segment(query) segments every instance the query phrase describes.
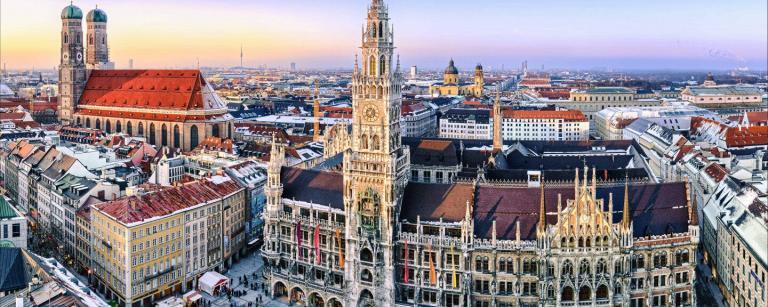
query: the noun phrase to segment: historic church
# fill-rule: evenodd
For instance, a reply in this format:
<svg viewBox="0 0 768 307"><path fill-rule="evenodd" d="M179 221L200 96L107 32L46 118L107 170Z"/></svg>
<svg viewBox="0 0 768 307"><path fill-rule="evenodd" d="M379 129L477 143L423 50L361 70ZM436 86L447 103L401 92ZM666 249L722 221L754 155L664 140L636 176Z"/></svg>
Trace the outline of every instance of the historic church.
<svg viewBox="0 0 768 307"><path fill-rule="evenodd" d="M411 155L408 147L402 144L399 119L403 79L396 59L388 8L381 0L372 0L368 9L361 49L361 65L355 64L352 82L353 124L345 149L339 151L341 166L334 171L284 167L285 147L273 140L266 187L265 240L262 252L270 295L285 302L314 306L694 306L696 301L693 287L696 247L700 238L695 203L691 203L687 183L658 183L598 180L594 169L576 170L574 179L553 181L539 177L536 187L508 182L489 182L479 175L477 180L459 180L449 183L421 183L410 181Z"/></svg>
<svg viewBox="0 0 768 307"><path fill-rule="evenodd" d="M87 33L83 35L82 10L74 5L69 5L62 10L61 57L59 69L59 120L62 125L70 125L98 129L108 133L122 133L136 137L143 137L152 145L178 148L187 151L193 149L208 136L229 137L232 129L230 116L223 100L217 95L198 70L115 70L114 65L109 59L109 47L107 41L107 14L98 7L90 11L85 18Z"/></svg>

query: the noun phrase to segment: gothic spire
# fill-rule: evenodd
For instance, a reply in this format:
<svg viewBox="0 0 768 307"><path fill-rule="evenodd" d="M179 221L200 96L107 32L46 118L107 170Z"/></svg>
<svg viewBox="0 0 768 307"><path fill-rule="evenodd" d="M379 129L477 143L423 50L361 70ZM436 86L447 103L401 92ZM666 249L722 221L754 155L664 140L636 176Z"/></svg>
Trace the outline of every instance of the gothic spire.
<svg viewBox="0 0 768 307"><path fill-rule="evenodd" d="M622 225L624 229L628 229L630 224L629 199L629 192L628 177L628 173L627 175L626 173L625 178L624 200L623 205Z"/></svg>
<svg viewBox="0 0 768 307"><path fill-rule="evenodd" d="M494 153L502 151L503 147L502 131L502 119L500 99L500 95L501 89L497 88L496 98L495 99L493 109L493 123L493 151ZM451 64L453 61L451 59Z"/></svg>
<svg viewBox="0 0 768 307"><path fill-rule="evenodd" d="M541 234L543 234L545 230L546 232L546 221L545 217L546 213L545 204L545 188L543 172L540 179L540 197L539 220L538 224L539 232Z"/></svg>

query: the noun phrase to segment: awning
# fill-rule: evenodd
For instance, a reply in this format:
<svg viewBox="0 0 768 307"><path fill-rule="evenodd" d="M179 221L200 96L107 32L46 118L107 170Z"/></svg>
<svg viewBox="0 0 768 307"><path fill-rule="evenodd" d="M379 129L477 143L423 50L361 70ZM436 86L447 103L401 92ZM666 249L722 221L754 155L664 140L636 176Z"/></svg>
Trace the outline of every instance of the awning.
<svg viewBox="0 0 768 307"><path fill-rule="evenodd" d="M198 283L199 290L203 291L211 295L215 295L214 293L216 288L222 286L229 287L229 278L219 273L214 271L210 271L201 276Z"/></svg>
<svg viewBox="0 0 768 307"><path fill-rule="evenodd" d="M192 303L197 301L201 299L202 297L202 295L197 291L193 290L183 295L183 300L188 303Z"/></svg>

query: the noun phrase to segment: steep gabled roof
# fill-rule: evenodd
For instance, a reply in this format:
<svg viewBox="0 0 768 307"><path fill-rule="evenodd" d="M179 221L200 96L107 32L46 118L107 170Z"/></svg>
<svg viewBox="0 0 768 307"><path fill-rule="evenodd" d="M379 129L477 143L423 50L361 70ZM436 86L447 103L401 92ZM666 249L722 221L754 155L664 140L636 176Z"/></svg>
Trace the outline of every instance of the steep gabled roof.
<svg viewBox="0 0 768 307"><path fill-rule="evenodd" d="M25 288L29 282L29 278L21 249L20 248L0 247L0 268L0 292L9 292Z"/></svg>

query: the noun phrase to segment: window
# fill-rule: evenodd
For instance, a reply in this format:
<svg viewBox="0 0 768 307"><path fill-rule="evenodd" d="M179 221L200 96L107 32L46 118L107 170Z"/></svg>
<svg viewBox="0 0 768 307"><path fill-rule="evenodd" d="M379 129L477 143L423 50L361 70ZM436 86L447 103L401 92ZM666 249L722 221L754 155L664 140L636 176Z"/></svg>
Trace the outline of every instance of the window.
<svg viewBox="0 0 768 307"><path fill-rule="evenodd" d="M482 257L478 256L477 258L476 256L475 270L479 272L487 272L489 269L488 257Z"/></svg>
<svg viewBox="0 0 768 307"><path fill-rule="evenodd" d="M10 235L14 238L17 238L21 236L21 229L20 224L13 224L12 227L12 235Z"/></svg>

